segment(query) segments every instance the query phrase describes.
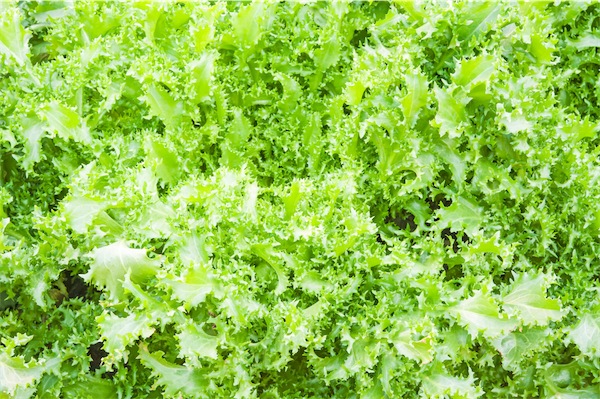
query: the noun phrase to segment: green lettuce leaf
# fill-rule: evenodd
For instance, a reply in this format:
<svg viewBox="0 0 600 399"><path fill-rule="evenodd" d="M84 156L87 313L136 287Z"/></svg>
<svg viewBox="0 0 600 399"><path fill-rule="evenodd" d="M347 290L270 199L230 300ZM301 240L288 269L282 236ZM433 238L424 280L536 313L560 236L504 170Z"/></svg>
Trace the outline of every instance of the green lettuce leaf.
<svg viewBox="0 0 600 399"><path fill-rule="evenodd" d="M127 273L130 273L132 281L137 282L141 282L154 276L158 270L160 264L160 260L148 258L146 250L142 249L130 248L124 241L119 241L112 244L94 249L89 255L93 259L89 271L81 276L85 280L92 283L98 287L103 289L107 289L109 297L114 301L123 300L123 282Z"/></svg>

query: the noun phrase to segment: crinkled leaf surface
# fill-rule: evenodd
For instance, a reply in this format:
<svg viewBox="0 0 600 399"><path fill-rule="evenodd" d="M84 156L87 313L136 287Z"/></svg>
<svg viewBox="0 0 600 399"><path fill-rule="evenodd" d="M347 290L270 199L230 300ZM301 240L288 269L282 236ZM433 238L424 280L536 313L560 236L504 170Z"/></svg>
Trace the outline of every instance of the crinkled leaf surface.
<svg viewBox="0 0 600 399"><path fill-rule="evenodd" d="M487 337L495 337L503 332L507 332L515 328L517 324L514 319L509 319L508 316L499 312L499 307L492 298L488 294L478 291L475 295L462 301L451 310L458 315L459 323L463 325L469 332L472 336L476 336L480 330Z"/></svg>
<svg viewBox="0 0 600 399"><path fill-rule="evenodd" d="M600 180L598 60L600 8L593 2L408 2L176 2L10 1L0 4L0 398L479 398L598 397L598 260L600 225Z"/></svg>
<svg viewBox="0 0 600 399"><path fill-rule="evenodd" d="M105 288L110 292L111 299L116 300L122 299L123 291L122 285L126 274L130 273L132 281L142 281L153 276L156 272L159 264L158 260L148 258L146 250L142 249L130 248L123 240L109 245L97 248L91 252L90 256L92 259L90 270L81 277L86 280L100 287Z"/></svg>
<svg viewBox="0 0 600 399"><path fill-rule="evenodd" d="M578 324L573 327L569 332L569 339L576 344L583 354L592 357L598 357L600 352L600 319L597 315L589 314L585 314L581 319Z"/></svg>
<svg viewBox="0 0 600 399"><path fill-rule="evenodd" d="M545 286L546 276L542 274L535 276L526 273L516 278L509 293L503 297L504 307L510 312L517 315L528 325L545 325L551 320L558 320L566 313L561 309L560 302L556 299L551 299L547 297Z"/></svg>

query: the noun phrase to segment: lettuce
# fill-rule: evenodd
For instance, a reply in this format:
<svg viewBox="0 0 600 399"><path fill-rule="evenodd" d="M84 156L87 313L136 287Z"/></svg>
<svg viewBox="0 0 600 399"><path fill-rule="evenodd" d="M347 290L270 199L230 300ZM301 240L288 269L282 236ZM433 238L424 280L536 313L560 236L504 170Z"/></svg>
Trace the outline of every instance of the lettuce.
<svg viewBox="0 0 600 399"><path fill-rule="evenodd" d="M0 2L0 224L0 398L365 398L600 397L600 310L598 256L600 232L600 181L597 64L599 6L592 2L245 2L101 2L85 1Z"/></svg>

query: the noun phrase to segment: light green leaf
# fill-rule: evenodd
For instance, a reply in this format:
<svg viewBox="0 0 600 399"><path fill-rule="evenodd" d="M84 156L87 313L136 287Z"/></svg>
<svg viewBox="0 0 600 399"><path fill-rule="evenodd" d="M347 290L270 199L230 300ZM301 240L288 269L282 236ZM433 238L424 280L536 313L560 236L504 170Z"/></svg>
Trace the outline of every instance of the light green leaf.
<svg viewBox="0 0 600 399"><path fill-rule="evenodd" d="M139 223L135 225L135 229L140 235L152 238L156 238L167 237L174 233L173 226L170 220L177 215L171 206L156 198L156 200L146 205L139 219Z"/></svg>
<svg viewBox="0 0 600 399"><path fill-rule="evenodd" d="M127 361L128 352L127 347L135 343L140 337L147 338L153 334L155 330L152 326L153 321L143 314L131 314L126 317L121 317L112 314L104 313L97 318L97 322L104 341L104 349L109 353L107 363L111 363L124 359Z"/></svg>
<svg viewBox="0 0 600 399"><path fill-rule="evenodd" d="M140 345L139 356L140 361L147 367L152 370L152 374L157 377L157 384L164 387L165 394L170 395L176 395L180 392L190 398L209 398L207 390L209 383L208 378L202 370L190 367L173 364L163 359L163 352L150 353L145 345Z"/></svg>
<svg viewBox="0 0 600 399"><path fill-rule="evenodd" d="M432 124L439 129L441 136L447 135L451 138L460 137L468 120L467 115L465 111L465 107L461 99L456 97L446 89L435 87L434 90L437 102L438 102L438 110Z"/></svg>
<svg viewBox="0 0 600 399"><path fill-rule="evenodd" d="M160 118L165 125L169 127L175 127L180 121L183 114L183 103L175 100L173 96L160 84L151 84L147 89L142 99L146 101L152 112L152 114Z"/></svg>
<svg viewBox="0 0 600 399"><path fill-rule="evenodd" d="M7 10L0 12L0 53L2 53L9 57L13 57L17 62L21 66L28 62L29 49L28 42L31 35L25 31L21 23L21 16L17 8L12 6Z"/></svg>
<svg viewBox="0 0 600 399"><path fill-rule="evenodd" d="M600 123L592 121L587 117L583 119L577 119L569 121L564 124L557 127L557 132L566 138L576 142L585 138L595 138L600 130Z"/></svg>
<svg viewBox="0 0 600 399"><path fill-rule="evenodd" d="M10 148L15 148L18 144L17 140L13 132L9 130L5 129L0 129L0 144L8 143L10 146Z"/></svg>
<svg viewBox="0 0 600 399"><path fill-rule="evenodd" d="M243 48L251 48L257 44L265 27L270 9L268 3L252 3L241 7L237 14L232 20L233 31L237 40L237 44Z"/></svg>
<svg viewBox="0 0 600 399"><path fill-rule="evenodd" d="M587 356L594 358L600 358L600 315L587 313L581 319L577 325L569 330L568 335L569 339L576 344L580 351Z"/></svg>
<svg viewBox="0 0 600 399"><path fill-rule="evenodd" d="M446 138L446 139L435 145L435 152L439 159L445 161L452 173L452 178L460 188L465 184L466 173L468 169L466 161L456 150L454 140Z"/></svg>
<svg viewBox="0 0 600 399"><path fill-rule="evenodd" d="M481 236L477 237L474 243L470 245L468 250L469 254L492 253L498 255L506 248L500 241L500 235L501 234L497 233L492 236L485 238Z"/></svg>
<svg viewBox="0 0 600 399"><path fill-rule="evenodd" d="M504 308L510 313L519 317L527 325L546 325L551 320L559 320L564 316L565 312L561 309L560 302L556 299L547 299L545 286L548 277L543 274L539 274L535 276L525 273L518 276L515 280L509 294L503 297Z"/></svg>
<svg viewBox="0 0 600 399"><path fill-rule="evenodd" d="M24 140L25 155L23 159L23 166L30 171L33 165L41 160L42 156L42 146L41 141L46 131L45 123L41 121L36 117L27 117L22 119L21 123L23 128L22 133Z"/></svg>
<svg viewBox="0 0 600 399"><path fill-rule="evenodd" d="M428 82L426 77L420 73L414 73L406 76L406 82L408 93L401 101L403 113L409 127L413 127L416 122L420 111L427 103L428 93Z"/></svg>
<svg viewBox="0 0 600 399"><path fill-rule="evenodd" d="M85 376L80 376L75 384L66 385L62 390L62 392L64 399L85 399L108 398L114 398L118 397L118 388L111 381L104 378L89 375Z"/></svg>
<svg viewBox="0 0 600 399"><path fill-rule="evenodd" d="M26 363L22 357L13 357L3 351L0 355L0 393L6 393L10 395L14 394L18 388L25 388L34 384L42 375L50 365L54 365L55 361L48 365L38 364L34 361Z"/></svg>
<svg viewBox="0 0 600 399"><path fill-rule="evenodd" d="M398 353L410 359L415 360L424 364L431 362L433 359L433 347L432 343L433 341L431 337L425 337L419 340L413 340L413 331L406 329L407 330L400 331L393 335L392 342Z"/></svg>
<svg viewBox="0 0 600 399"><path fill-rule="evenodd" d="M401 151L399 144L387 136L381 131L375 131L371 136L371 140L377 149L379 157L377 168L380 170L382 176L393 176L402 166L404 158L407 155Z"/></svg>
<svg viewBox="0 0 600 399"><path fill-rule="evenodd" d="M444 399L448 398L465 399L475 399L480 397L485 393L479 385L475 385L475 378L470 370L468 378L462 378L453 376L445 372L441 371L424 377L421 388L420 397L430 399Z"/></svg>
<svg viewBox="0 0 600 399"><path fill-rule="evenodd" d="M549 64L552 60L553 53L556 49L554 44L550 40L550 38L545 38L539 34L534 34L531 38L531 43L529 47L530 51L537 59L539 64Z"/></svg>
<svg viewBox="0 0 600 399"><path fill-rule="evenodd" d="M243 152L247 143L248 139L253 131L253 127L240 109L237 108L233 110L233 120L230 127L225 134L226 139L221 143L222 153L222 164L231 168L239 168L244 162Z"/></svg>
<svg viewBox="0 0 600 399"><path fill-rule="evenodd" d="M192 96L192 100L195 104L206 101L210 99L211 87L210 83L211 83L216 55L209 52L204 52L198 59L193 61L188 64L189 73L192 80L191 81L194 91Z"/></svg>
<svg viewBox="0 0 600 399"><path fill-rule="evenodd" d="M87 144L90 144L92 139L90 134L89 129L85 123L80 117L78 113L56 101L54 101L42 107L40 114L47 122L51 131L56 132L59 137L65 140L71 139L75 141Z"/></svg>
<svg viewBox="0 0 600 399"><path fill-rule="evenodd" d="M265 243L261 243L252 245L252 251L257 255L268 263L273 269L277 275L278 279L278 284L274 291L277 296L284 292L289 284L288 278L283 268L284 265L282 257L275 249L272 245Z"/></svg>
<svg viewBox="0 0 600 399"><path fill-rule="evenodd" d="M12 394L20 387L26 387L34 383L41 375L44 369L35 366L31 367L25 364L23 360L19 358L9 358L3 355L0 358L0 392Z"/></svg>
<svg viewBox="0 0 600 399"><path fill-rule="evenodd" d="M246 143L252 132L252 126L249 121L244 115L241 109L235 109L233 112L233 121L230 129L226 134L227 140L233 148L237 149L241 147Z"/></svg>
<svg viewBox="0 0 600 399"><path fill-rule="evenodd" d="M218 355L217 350L219 344L219 340L218 336L209 335L200 328L194 324L190 323L182 327L180 332L177 336L179 343L180 350L179 355L182 358L192 359L192 364L199 365L198 358L217 359Z"/></svg>
<svg viewBox="0 0 600 399"><path fill-rule="evenodd" d="M585 368L582 367L583 362L577 361L573 361L565 364L555 363L547 364L543 373L545 382L544 387L545 398L560 399L597 399L600 394L600 384L591 383L582 379L581 376L587 374Z"/></svg>
<svg viewBox="0 0 600 399"><path fill-rule="evenodd" d="M159 267L159 260L148 258L145 249L136 249L128 247L124 241L119 241L107 246L97 248L90 253L92 259L92 263L89 271L81 277L101 288L108 289L110 298L114 301L123 300L123 282L126 274L129 270L131 274L131 280L135 282L141 282L153 276L157 271Z"/></svg>
<svg viewBox="0 0 600 399"><path fill-rule="evenodd" d="M520 369L520 364L526 356L527 356L542 344L550 332L546 330L536 329L527 329L524 331L515 331L505 335L497 337L492 342L494 346L501 354L503 358L502 361L504 368L515 370Z"/></svg>
<svg viewBox="0 0 600 399"><path fill-rule="evenodd" d="M489 338L494 338L505 332L512 330L517 326L517 322L500 313L498 305L494 302L490 295L479 290L471 297L462 301L451 309L452 313L458 316L459 323L466 328L474 338L480 331L485 336Z"/></svg>
<svg viewBox="0 0 600 399"><path fill-rule="evenodd" d="M73 231L79 234L85 234L97 215L106 208L105 204L99 201L84 197L76 197L63 201L66 219Z"/></svg>
<svg viewBox="0 0 600 399"><path fill-rule="evenodd" d="M294 181L290 186L289 193L281 198L283 202L285 207L285 217L284 215L285 220L289 220L293 216L300 201L302 197L301 192L301 185L299 181Z"/></svg>
<svg viewBox="0 0 600 399"><path fill-rule="evenodd" d="M502 9L501 4L494 2L483 2L464 3L469 6L461 13L463 21L459 25L456 33L459 40L463 42L468 43L471 38L486 32L495 22Z"/></svg>
<svg viewBox="0 0 600 399"><path fill-rule="evenodd" d="M298 82L292 77L282 73L278 73L274 76L281 84L283 88L284 94L280 101L280 106L283 111L288 112L292 111L296 106L297 101L301 97L302 93L302 89Z"/></svg>
<svg viewBox="0 0 600 399"><path fill-rule="evenodd" d="M533 127L533 123L527 119L526 115L523 115L521 110L516 110L510 113L505 112L500 119L500 123L504 125L508 133L515 134L523 131L526 132L530 132Z"/></svg>
<svg viewBox="0 0 600 399"><path fill-rule="evenodd" d="M331 283L327 281L322 279L318 273L313 271L308 271L298 282L301 288L309 292L316 293L320 292L322 290L330 290L334 287Z"/></svg>
<svg viewBox="0 0 600 399"><path fill-rule="evenodd" d="M347 84L345 89L346 101L348 104L353 106L358 105L361 101L366 88L365 84L361 80L353 82L350 82Z"/></svg>
<svg viewBox="0 0 600 399"><path fill-rule="evenodd" d="M12 247L9 245L5 245L6 240L5 235L5 231L10 222L10 218L6 218L1 206L0 207L0 251L4 251ZM4 310L5 304L4 306L5 300L7 303L11 303L10 301L6 301L5 293L0 293L0 310Z"/></svg>
<svg viewBox="0 0 600 399"><path fill-rule="evenodd" d="M561 389L557 389L555 393L551 396L546 396L545 399L597 399L600 394L600 385L595 385L597 386L588 387L584 389L578 389L580 390L573 389L569 390Z"/></svg>
<svg viewBox="0 0 600 399"><path fill-rule="evenodd" d="M178 300L183 302L190 307L194 307L205 301L206 296L212 293L220 296L221 290L221 286L212 271L212 269L209 265L201 264L195 264L181 277L174 277L172 276L162 281L172 288L174 297Z"/></svg>
<svg viewBox="0 0 600 399"><path fill-rule="evenodd" d="M494 62L494 57L489 55L483 55L483 54L467 60L462 60L459 64L455 72L452 76L454 81L458 86L462 86L468 89L478 84L479 83L487 81L494 71L495 67Z"/></svg>
<svg viewBox="0 0 600 399"><path fill-rule="evenodd" d="M357 373L363 370L372 370L377 363L377 360L380 353L380 343L374 340L359 338L352 342L351 348L349 348L349 354L344 363L344 368L352 373Z"/></svg>
<svg viewBox="0 0 600 399"><path fill-rule="evenodd" d="M438 211L438 215L439 219L438 226L441 230L450 227L451 232L457 232L462 229L469 235L473 235L482 227L483 219L483 213L481 208L474 202L464 197L460 196L447 208L443 208Z"/></svg>
<svg viewBox="0 0 600 399"><path fill-rule="evenodd" d="M579 36L577 40L570 42L576 49L581 50L588 48L595 47L600 47L600 34L593 32L585 32Z"/></svg>
<svg viewBox="0 0 600 399"><path fill-rule="evenodd" d="M179 255L182 261L183 261L187 264L207 264L209 261L209 253L206 246L204 237L201 236L197 233L190 233L182 238L179 245Z"/></svg>
<svg viewBox="0 0 600 399"><path fill-rule="evenodd" d="M152 140L149 136L145 143L145 147L148 154L148 158L153 164L156 175L165 182L171 184L175 184L178 180L181 172L179 159L177 155L163 144L156 140Z"/></svg>
<svg viewBox="0 0 600 399"><path fill-rule="evenodd" d="M340 56L340 45L339 40L335 34L330 37L323 43L319 49L315 50L315 63L319 69L323 71L327 69L337 63Z"/></svg>

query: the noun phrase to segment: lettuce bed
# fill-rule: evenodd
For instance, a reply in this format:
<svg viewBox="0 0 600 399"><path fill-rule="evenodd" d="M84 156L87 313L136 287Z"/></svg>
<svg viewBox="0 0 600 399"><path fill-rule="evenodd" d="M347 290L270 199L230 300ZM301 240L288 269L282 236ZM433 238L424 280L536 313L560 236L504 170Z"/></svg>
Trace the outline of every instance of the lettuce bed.
<svg viewBox="0 0 600 399"><path fill-rule="evenodd" d="M599 85L600 5L592 2L464 2L415 4L407 2L293 2L289 3L13 1L0 4L0 398L579 398L600 398L600 188Z"/></svg>

